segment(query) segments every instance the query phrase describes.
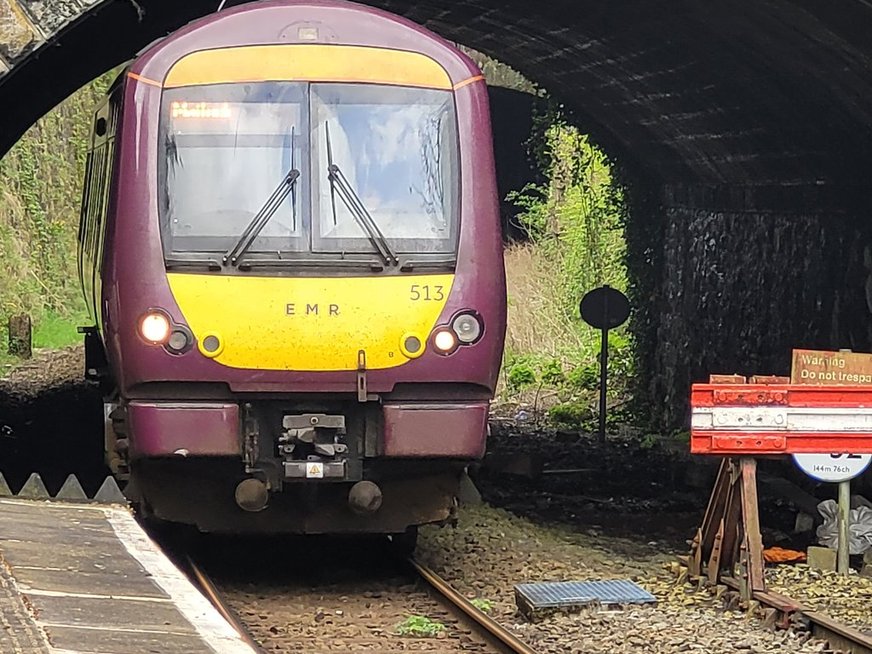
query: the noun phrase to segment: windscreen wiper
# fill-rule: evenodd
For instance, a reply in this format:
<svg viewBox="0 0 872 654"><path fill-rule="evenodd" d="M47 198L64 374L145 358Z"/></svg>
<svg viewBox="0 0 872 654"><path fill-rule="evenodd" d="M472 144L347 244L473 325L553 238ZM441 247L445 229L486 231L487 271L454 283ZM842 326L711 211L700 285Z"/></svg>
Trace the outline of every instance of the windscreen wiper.
<svg viewBox="0 0 872 654"><path fill-rule="evenodd" d="M282 179L271 195L260 209L253 217L233 247L225 253L222 259L223 264L237 265L240 260L249 249L272 216L288 196L295 191L296 182L300 176L300 171L295 168L294 157L294 145L293 141L294 131L292 127L291 134L291 168ZM293 229L296 230L296 197L295 192L292 198Z"/></svg>
<svg viewBox="0 0 872 654"><path fill-rule="evenodd" d="M329 129L329 124L325 120L326 139L328 162L328 178L330 182L331 201L334 225L337 221L335 197L337 193L358 224L367 235L373 246L384 261L386 265L396 265L400 262L391 248L387 240L351 185L337 164L334 164Z"/></svg>
<svg viewBox="0 0 872 654"><path fill-rule="evenodd" d="M210 271L221 270L221 265L217 260L210 258L200 259L202 258L191 258L165 257L165 264L167 269L186 268L191 268L200 269L205 268Z"/></svg>

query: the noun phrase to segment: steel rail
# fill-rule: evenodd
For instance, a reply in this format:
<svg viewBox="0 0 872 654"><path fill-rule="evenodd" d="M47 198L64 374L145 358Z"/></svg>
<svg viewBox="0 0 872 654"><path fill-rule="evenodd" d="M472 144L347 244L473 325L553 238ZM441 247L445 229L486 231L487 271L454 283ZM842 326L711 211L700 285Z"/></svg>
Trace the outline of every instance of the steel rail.
<svg viewBox="0 0 872 654"><path fill-rule="evenodd" d="M221 615L233 628L251 649L255 654L267 654L266 650L253 638L236 614L226 603L217 588L208 576L190 557L186 556L187 564L194 579L205 596Z"/></svg>
<svg viewBox="0 0 872 654"><path fill-rule="evenodd" d="M449 603L454 607L458 609L471 621L484 631L489 641L500 649L515 654L537 654L537 652L475 606L436 573L410 556L409 562L421 577Z"/></svg>
<svg viewBox="0 0 872 654"><path fill-rule="evenodd" d="M852 627L842 624L830 616L818 611L805 607L791 598L770 591L756 591L751 595L754 599L788 617L792 615L798 615L809 622L813 637L829 641L830 647L854 654L872 654L872 636L867 635ZM734 577L723 576L720 581L738 592L740 586L739 580Z"/></svg>

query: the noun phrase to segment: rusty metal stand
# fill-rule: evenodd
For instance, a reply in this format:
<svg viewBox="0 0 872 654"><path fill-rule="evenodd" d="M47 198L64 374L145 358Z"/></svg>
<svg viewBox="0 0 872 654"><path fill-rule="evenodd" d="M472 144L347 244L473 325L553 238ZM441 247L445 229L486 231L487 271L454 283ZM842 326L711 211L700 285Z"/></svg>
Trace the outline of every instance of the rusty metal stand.
<svg viewBox="0 0 872 654"><path fill-rule="evenodd" d="M744 456L737 459L723 459L702 523L692 543L688 566L690 576L705 576L712 585L719 584L723 572L738 579L741 599L749 601L755 592L765 592L763 549L758 510L756 467L756 459Z"/></svg>

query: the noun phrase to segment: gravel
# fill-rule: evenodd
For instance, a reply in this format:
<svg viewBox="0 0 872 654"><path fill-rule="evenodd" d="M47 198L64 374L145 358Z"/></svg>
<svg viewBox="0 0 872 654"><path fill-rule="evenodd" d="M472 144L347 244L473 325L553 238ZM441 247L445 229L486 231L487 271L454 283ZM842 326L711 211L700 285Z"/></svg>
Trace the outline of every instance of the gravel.
<svg viewBox="0 0 872 654"><path fill-rule="evenodd" d="M545 528L501 510L483 506L463 507L457 528L424 528L417 556L468 597L491 600L493 616L540 652L565 652L593 654L623 652L663 653L672 652L775 652L808 653L824 651L824 644L795 631L764 631L759 620L744 613L725 610L720 598L683 582L683 571L674 558L678 554L663 543L646 544L635 540L573 532L565 527ZM592 610L550 616L530 623L517 613L512 585L524 582L629 578L656 596L658 605L612 610Z"/></svg>
<svg viewBox="0 0 872 654"><path fill-rule="evenodd" d="M369 651L386 652L419 651L488 651L485 646L461 626L424 591L407 579L398 582L380 581L366 584L369 590L364 590L359 581L314 588L293 587L245 589L223 586L222 590L233 608L257 641L269 652ZM434 637L399 636L396 627L414 614L445 624L446 630Z"/></svg>
<svg viewBox="0 0 872 654"><path fill-rule="evenodd" d="M36 396L42 392L64 385L83 383L84 359L84 348L80 344L61 349L53 350L48 349L36 350L32 359L11 364L0 364L0 404L12 398L19 400Z"/></svg>
<svg viewBox="0 0 872 654"><path fill-rule="evenodd" d="M488 646L439 602L405 562L391 555L383 540L359 538L335 539L317 537L274 540L248 539L233 546L222 545L219 537L206 537L197 558L206 568L228 603L258 642L269 652L371 651L376 652L491 652ZM441 632L432 636L402 636L397 627L414 615L445 626ZM257 552L256 556L239 555L244 551Z"/></svg>

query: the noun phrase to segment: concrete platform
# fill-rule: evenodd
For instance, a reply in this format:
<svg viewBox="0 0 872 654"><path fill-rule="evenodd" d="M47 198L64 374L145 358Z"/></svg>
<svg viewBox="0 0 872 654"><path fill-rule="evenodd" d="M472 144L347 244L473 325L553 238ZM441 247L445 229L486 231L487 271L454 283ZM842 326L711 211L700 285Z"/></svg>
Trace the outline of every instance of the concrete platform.
<svg viewBox="0 0 872 654"><path fill-rule="evenodd" d="M0 651L4 654L251 654L252 650L140 528L126 507L0 498Z"/></svg>

